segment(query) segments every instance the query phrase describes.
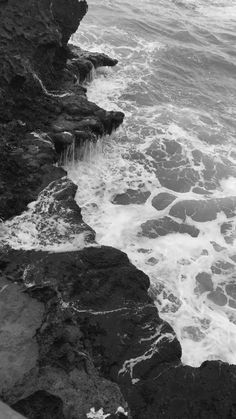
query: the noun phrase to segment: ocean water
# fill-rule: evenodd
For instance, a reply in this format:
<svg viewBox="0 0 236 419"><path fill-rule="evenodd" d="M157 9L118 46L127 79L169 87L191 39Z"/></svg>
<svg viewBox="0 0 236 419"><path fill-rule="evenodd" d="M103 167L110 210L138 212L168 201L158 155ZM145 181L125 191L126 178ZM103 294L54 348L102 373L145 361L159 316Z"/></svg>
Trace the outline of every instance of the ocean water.
<svg viewBox="0 0 236 419"><path fill-rule="evenodd" d="M123 126L110 137L102 138L97 145L89 148L83 160L69 164L69 175L78 185L77 201L83 211L84 221L96 230L98 243L114 246L126 252L133 263L149 275L151 282L150 293L154 298L161 316L172 325L182 345L184 363L198 367L206 359L219 359L236 364L236 103L236 0L104 0L98 1L90 0L88 13L72 41L89 50L104 52L120 60L116 68L97 70L93 82L88 85L88 98L108 110L122 110L126 116Z"/></svg>

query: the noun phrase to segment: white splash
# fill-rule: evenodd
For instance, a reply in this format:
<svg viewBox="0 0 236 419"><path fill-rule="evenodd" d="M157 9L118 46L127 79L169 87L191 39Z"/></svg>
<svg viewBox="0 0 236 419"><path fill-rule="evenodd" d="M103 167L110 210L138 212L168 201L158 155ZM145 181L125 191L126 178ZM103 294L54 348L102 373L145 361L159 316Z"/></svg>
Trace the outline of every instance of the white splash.
<svg viewBox="0 0 236 419"><path fill-rule="evenodd" d="M116 412L116 414L119 414L120 413L124 415L124 416L128 416L128 412L127 411L126 412L124 408L120 406L120 408L119 406Z"/></svg>
<svg viewBox="0 0 236 419"><path fill-rule="evenodd" d="M58 98L62 98L64 97L71 96L71 93L67 92L61 93L58 92L58 93L49 92L38 75L34 72L32 72L32 75L33 77L37 82L40 86L42 90L45 94L47 96Z"/></svg>
<svg viewBox="0 0 236 419"><path fill-rule="evenodd" d="M7 245L14 249L21 249L28 250L33 249L58 252L78 250L90 245L96 245L93 240L93 234L91 230L82 220L79 222L77 218L73 218L73 212L67 205L66 199L71 199L65 197L65 201L59 197L74 184L70 180L65 177L53 182L39 194L37 201L33 202L28 205L28 210L8 221L4 225L3 235L1 239L1 246Z"/></svg>
<svg viewBox="0 0 236 419"><path fill-rule="evenodd" d="M87 418L90 419L105 419L109 417L111 415L109 414L105 414L103 410L103 408L102 408L97 411L96 412L95 408L91 408L90 412L86 414Z"/></svg>
<svg viewBox="0 0 236 419"><path fill-rule="evenodd" d="M162 343L162 342L167 340L171 342L175 339L175 335L171 333L163 333L162 330L162 326L158 326L155 334L146 339L142 339L141 342L144 341L148 340L152 341L150 345L150 346L146 352L140 355L135 358L132 358L125 361L120 371L119 370L119 375L127 374L128 373L130 375L132 383L135 384L139 381L139 378L135 377L134 376L134 370L136 366L140 363L150 359L157 353L159 352L159 349Z"/></svg>

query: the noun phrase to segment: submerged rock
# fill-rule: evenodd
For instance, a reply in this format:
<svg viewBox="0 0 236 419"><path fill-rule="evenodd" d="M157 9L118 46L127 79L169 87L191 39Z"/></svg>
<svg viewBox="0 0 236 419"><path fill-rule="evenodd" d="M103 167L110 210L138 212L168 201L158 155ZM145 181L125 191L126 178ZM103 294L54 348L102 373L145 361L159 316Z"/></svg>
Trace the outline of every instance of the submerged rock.
<svg viewBox="0 0 236 419"><path fill-rule="evenodd" d="M173 216L180 219L185 220L187 216L191 217L194 221L201 222L205 222L215 220L219 212L224 212L227 217L229 218L234 216L236 211L236 197L232 196L233 197L211 199L206 201L204 200L188 200L179 202L172 206L169 213Z"/></svg>
<svg viewBox="0 0 236 419"><path fill-rule="evenodd" d="M151 194L151 192L146 190L142 190L142 188L136 190L132 189L127 189L127 191L121 194L119 194L115 195L112 199L112 203L114 204L121 205L125 205L136 204L140 205L145 203L148 199Z"/></svg>
<svg viewBox="0 0 236 419"><path fill-rule="evenodd" d="M61 399L45 391L40 390L34 393L28 397L24 399L20 400L12 406L13 409L25 415L29 419L33 419L39 417L42 419L65 419L63 412L63 403Z"/></svg>
<svg viewBox="0 0 236 419"><path fill-rule="evenodd" d="M161 193L159 194L153 198L152 202L152 206L159 211L163 210L171 204L176 198L176 196L172 194L166 193Z"/></svg>
<svg viewBox="0 0 236 419"><path fill-rule="evenodd" d="M201 272L196 276L197 288L200 293L203 293L207 291L213 291L213 283L212 278L210 274L206 272Z"/></svg>
<svg viewBox="0 0 236 419"><path fill-rule="evenodd" d="M164 218L149 220L141 225L142 235L153 239L173 233L188 234L193 237L197 237L200 232L196 227L183 223L179 223L175 221L170 217L162 217Z"/></svg>

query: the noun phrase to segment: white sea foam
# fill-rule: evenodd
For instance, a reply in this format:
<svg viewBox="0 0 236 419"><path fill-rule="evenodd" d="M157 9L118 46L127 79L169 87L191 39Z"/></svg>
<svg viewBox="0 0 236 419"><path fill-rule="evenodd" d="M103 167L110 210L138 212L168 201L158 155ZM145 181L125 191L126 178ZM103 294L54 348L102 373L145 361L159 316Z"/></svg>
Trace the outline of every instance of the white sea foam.
<svg viewBox="0 0 236 419"><path fill-rule="evenodd" d="M227 305L223 307L218 306L207 298L207 292L200 294L196 291L197 286L196 277L199 272L206 272L211 273L211 268L218 260L229 261L229 255L233 253L233 246L227 245L220 231L220 225L227 220L224 214L219 214L217 220L203 224L188 220L202 231L197 239L187 235L173 234L153 239L139 235L141 224L148 220L157 218L158 214L151 204L152 197L158 192L163 191L154 175L146 170L142 165L133 162L122 157L125 148L111 140L107 139L99 153L88 161L83 161L69 168L69 174L72 179L79 184L77 199L82 208L85 221L93 227L97 234L97 241L101 244L117 247L126 252L134 263L148 274L152 282L152 287L161 316L171 323L181 341L183 349L183 361L192 365L198 365L205 359L221 359L236 363L234 348L236 344L236 315L235 310ZM147 202L143 205L115 205L111 202L114 194L121 193L129 187L135 187L144 180L151 195ZM226 283L231 281L232 276L213 275L214 289L222 282ZM158 216L163 216L168 214L167 210L163 210ZM212 241L219 245L214 248Z"/></svg>
<svg viewBox="0 0 236 419"><path fill-rule="evenodd" d="M71 181L66 178L62 178L57 181L53 182L39 194L37 201L30 203L27 210L20 215L13 218L4 223L1 235L1 246L9 246L14 249L18 249L29 250L33 249L38 250L58 252L80 250L87 246L96 245L91 239L92 234L87 225L83 221L79 222L78 219L71 219L72 212L66 204L64 205L57 201L57 195L63 192L66 188L70 187Z"/></svg>
<svg viewBox="0 0 236 419"><path fill-rule="evenodd" d="M98 243L116 247L126 252L133 263L149 275L152 284L151 291L162 317L174 327L183 349L183 362L198 367L205 359L216 359L236 363L236 310L232 302L236 295L226 293L226 287L234 284L235 253L234 244L236 227L234 218L228 219L221 211L215 220L203 223L194 222L189 216L186 221L200 230L199 236L194 238L186 234L175 233L156 238L145 237L141 234L141 224L148 220L161 218L168 215L170 207L158 212L151 204L152 198L161 192L172 192L161 185L152 167L151 157L145 154L148 147L156 143L163 147L166 141L176 140L182 145L184 157L188 158L191 166L203 176L204 164L195 165L191 153L193 149L201 150L213 162L235 164L235 142L232 133L210 107L201 105L201 98L196 97L195 107L188 97L181 101L183 93L181 84L173 93L168 79L161 79L166 83L162 92L157 91L163 88L155 74L162 65L171 45L175 50L174 35L165 28L174 22L178 33L180 22L184 25L184 20L199 26L199 30L205 33L208 43L208 29L217 25L211 18L224 11L220 23L227 20L227 14L235 10L233 2L193 0L173 1L159 1L157 6L153 0L149 0L145 6L145 16L150 19L150 36L146 36L147 25L136 20L143 8L143 2L138 0L133 8L122 0L115 4L104 0L102 5L106 22L98 14L98 23L94 24L93 16L85 20L74 40L86 48L105 52L119 59L119 65L113 70L100 69L88 89L88 98L107 109L122 110L126 115L125 123L114 137L103 139L84 161L68 165L69 175L78 185L77 200L83 211L84 220L96 230ZM137 190L141 188L151 193L145 204L117 205L113 204L115 195L124 193L129 189ZM236 177L225 174L218 182L207 198L220 198L235 195ZM207 199L202 195L198 195L192 191L181 193L175 191L176 201L192 199ZM196 277L203 272L213 281L201 288ZM227 241L222 234L221 225L230 221L231 225ZM153 33L154 24L151 15L161 21L157 37ZM177 10L180 5L187 6L187 12ZM123 14L127 7L130 14L130 20ZM139 152L145 155L144 161L135 154ZM228 119L227 109L231 109L229 102L224 109ZM94 2L94 14L99 12ZM111 13L115 6L116 12L115 18ZM210 77L207 69L204 77ZM176 23L176 15L181 19ZM199 73L192 73L196 78ZM169 7L175 3L174 9ZM180 53L182 47L178 45ZM122 18L125 24L121 25Z"/></svg>

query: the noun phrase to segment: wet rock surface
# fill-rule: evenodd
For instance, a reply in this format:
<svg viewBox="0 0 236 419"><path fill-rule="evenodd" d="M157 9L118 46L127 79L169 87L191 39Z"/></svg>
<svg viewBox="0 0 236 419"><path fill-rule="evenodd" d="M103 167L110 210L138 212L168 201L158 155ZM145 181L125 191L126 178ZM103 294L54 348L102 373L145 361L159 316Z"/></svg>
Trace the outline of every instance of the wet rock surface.
<svg viewBox="0 0 236 419"><path fill-rule="evenodd" d="M200 222L204 222L211 221L216 219L218 213L223 212L229 218L235 216L236 206L236 197L232 196L232 197L212 199L207 201L199 200L192 200L179 202L172 206L169 213L173 216L180 219L185 220L187 216L191 217L195 221Z"/></svg>
<svg viewBox="0 0 236 419"><path fill-rule="evenodd" d="M76 186L66 177L66 173L59 163L65 155L79 158L83 145L113 131L122 123L124 115L120 112L108 112L88 100L83 82L90 79L93 71L100 66L114 66L118 61L100 53L90 53L68 43L70 36L77 28L87 9L87 2L74 0L0 1L0 135L0 218L6 221L1 237L0 260L0 398L29 419L85 419L90 411L115 419L129 417L135 419L235 418L236 367L218 362L206 362L199 368L192 368L181 364L181 347L171 326L160 318L156 307L148 292L150 283L148 277L132 265L125 254L110 247L99 247L95 240L95 232L83 222L80 209L75 202ZM180 194L192 190L197 194L209 194L215 186L216 178L221 179L234 172L229 162L213 164L210 158L197 150L193 150L191 159L184 152L180 143L166 139L149 147L147 165L157 176L161 185ZM171 233L186 233L195 238L199 232L197 228L185 223L185 213L196 221L210 218L223 210L228 217L234 212L235 197L226 200L208 200L210 208L194 207L191 200L173 204L169 213L183 222L178 222L167 216L158 220L150 220L142 227L144 236L156 237ZM229 283L224 293L221 288L213 290L209 273L195 279L200 292L206 292L214 304L223 305L228 298L232 308L235 303L234 283ZM113 202L121 205L145 203L150 195L149 191L131 189L125 194L117 195ZM165 193L154 198L152 204L159 211L174 203L175 195ZM220 262L211 268L214 276L231 269ZM232 240L232 224L227 223L221 228L227 240ZM0 411L8 418L19 416L0 404ZM156 259L150 259L150 263L155 264ZM203 168L200 177L199 166Z"/></svg>
<svg viewBox="0 0 236 419"><path fill-rule="evenodd" d="M36 201L31 204L28 210L24 212L19 216L15 217L4 224L4 231L1 239L3 245L8 245L14 248L33 248L58 251L66 246L67 248L76 249L82 248L87 244L92 244L95 240L95 232L83 221L80 209L74 200L77 189L76 185L66 177L64 177L50 183L39 195Z"/></svg>
<svg viewBox="0 0 236 419"><path fill-rule="evenodd" d="M200 232L196 227L183 223L179 223L175 221L170 217L165 217L157 219L149 220L141 225L141 235L154 239L158 237L167 235L173 233L187 234L193 237L197 237Z"/></svg>
<svg viewBox="0 0 236 419"><path fill-rule="evenodd" d="M103 288L96 284L95 266L98 258L98 266L111 282L109 288L113 286L111 274L117 272L117 281L125 281L125 275L120 268L124 263L128 278L132 271L134 279L137 270L130 264L126 256L112 249L90 248L86 251L61 254L38 252L9 251L1 254L1 276L3 280L0 297L2 306L1 331L5 339L1 344L0 358L1 362L1 397L21 413L34 418L41 412L41 418L55 418L62 411L66 418L73 417L84 418L92 406L105 408L109 413L115 413L119 406L126 406L117 386L106 379L95 367L95 358L100 367L102 357L100 351L104 351L106 345L93 345L95 338L99 341L108 330L100 328L99 321L93 321L94 315L90 303L96 293L101 293L96 303L98 307L107 296ZM79 309L81 306L89 316L83 321L83 310L80 317ZM82 305L77 308L73 304L79 301L77 295L81 295ZM141 290L137 292L137 298L145 292ZM42 411L42 405L47 406L46 413ZM107 337L109 346L113 337ZM98 355L93 359L92 349ZM93 280L95 289L90 290ZM108 259L111 265L108 269ZM85 282L83 287L83 277Z"/></svg>
<svg viewBox="0 0 236 419"><path fill-rule="evenodd" d="M104 54L92 53L67 45L68 38L77 28L87 9L86 1L71 0L68 2L64 0L52 1L52 8L49 0L33 2L29 0L25 0L19 4L16 0L0 3L0 32L1 60L2 64L0 74L0 132L1 136L0 153L0 218L5 219L19 214L26 209L27 204L37 198L39 192L51 182L65 175L64 169L54 166L71 143L75 149L87 141L95 141L98 136L109 134L122 123L124 115L120 112L107 112L95 104L88 101L86 97L86 90L81 84L90 74L92 69L104 65L114 66L117 62Z"/></svg>
<svg viewBox="0 0 236 419"><path fill-rule="evenodd" d="M116 412L118 405L127 406L115 382L120 386L134 418L196 418L209 416L213 418L225 417L234 418L235 411L233 395L236 389L235 377L236 367L218 362L207 362L197 369L180 364L181 348L171 327L159 318L157 310L147 292L149 285L149 279L131 264L125 254L112 248L104 247L91 247L81 251L65 253L29 252L11 250L2 252L0 257L1 275L4 279L0 296L8 310L3 310L8 318L9 329L15 335L16 325L20 325L20 335L22 348L17 351L25 362L21 364L17 362L13 376L15 382L1 381L3 399L20 412L34 419L42 401L47 406L51 416L41 416L54 418L60 408L66 418L71 416L85 419L85 413L90 411L91 406L95 406L97 410L103 407L105 412ZM19 316L14 304L9 307L8 299L14 301L12 295L16 295L17 305L24 303L23 318ZM11 339L11 349L14 353L19 340ZM4 366L6 373L15 366L4 362ZM3 316L3 320L2 329L6 323ZM32 344L35 348L32 358ZM6 332L6 340L11 338ZM1 349L0 360L4 356ZM36 306L41 314L37 315Z"/></svg>
<svg viewBox="0 0 236 419"><path fill-rule="evenodd" d="M155 141L146 149L146 153L151 159L152 167L161 185L173 192L184 193L191 191L191 190L198 195L202 195L209 196L213 190L220 186L220 181L225 178L236 175L234 164L228 159L223 157L221 161L216 161L210 156L197 149L189 151L177 141L168 139L164 137L159 141Z"/></svg>
<svg viewBox="0 0 236 419"><path fill-rule="evenodd" d="M137 383L137 389L143 397L133 399L134 413L134 417L142 419L157 418L166 418L187 419L192 418L196 419L201 418L210 418L214 419L221 418L234 418L236 413L235 409L234 396L236 389L236 385L234 377L236 367L216 361L210 362L208 361L203 363L201 367L196 369L186 366L170 366L163 365L158 375L154 373L152 378L143 383Z"/></svg>
<svg viewBox="0 0 236 419"><path fill-rule="evenodd" d="M7 294L10 299L15 288L17 304L25 304L23 320L19 319L17 307L10 307L5 315L9 318L9 329L15 333L15 322L26 324L26 350L22 346L21 354L24 364L17 364L10 382L1 380L1 393L5 401L12 404L22 413L28 413L24 405L34 407L35 391L48 392L63 400L65 414L68 418L68 404L76 403L69 409L82 418L88 408L94 405L94 400L110 412L125 403L115 385L110 382L105 393L107 379L132 386L132 382L136 382L152 370L154 365L166 361L178 361L181 355L180 346L170 326L159 318L158 313L147 292L150 280L130 263L126 255L112 248L86 248L81 252L59 253L9 251L1 255L1 275L8 281L8 286L2 289L1 297L8 306ZM99 391L103 391L103 398L99 398L97 394L89 395L95 380L99 380ZM0 356L7 374L10 367L13 372L14 366L5 361L2 350ZM72 387L76 387L82 401L75 402L75 392ZM16 351L17 340L12 340L12 353ZM81 388L82 382L87 388L88 398L86 402L86 389ZM41 314L36 313L37 303ZM35 356L31 357L33 344ZM57 379L61 383L58 389L56 383ZM43 393L47 405L47 399L52 400ZM21 341L24 343L21 326ZM23 283L26 288L22 290ZM28 325L30 320L30 332Z"/></svg>
<svg viewBox="0 0 236 419"><path fill-rule="evenodd" d="M121 205L125 205L136 204L140 205L145 203L148 199L151 194L152 193L146 190L142 190L141 186L140 189L136 190L132 189L128 189L125 193L115 195L112 199L112 203L114 204Z"/></svg>
<svg viewBox="0 0 236 419"><path fill-rule="evenodd" d="M159 211L163 210L171 204L176 198L176 196L168 193L160 193L152 199L152 206Z"/></svg>

